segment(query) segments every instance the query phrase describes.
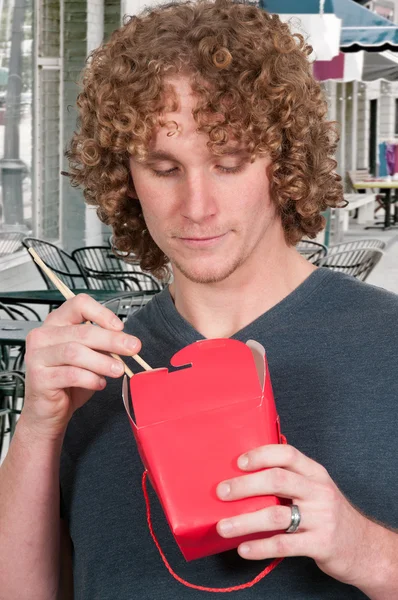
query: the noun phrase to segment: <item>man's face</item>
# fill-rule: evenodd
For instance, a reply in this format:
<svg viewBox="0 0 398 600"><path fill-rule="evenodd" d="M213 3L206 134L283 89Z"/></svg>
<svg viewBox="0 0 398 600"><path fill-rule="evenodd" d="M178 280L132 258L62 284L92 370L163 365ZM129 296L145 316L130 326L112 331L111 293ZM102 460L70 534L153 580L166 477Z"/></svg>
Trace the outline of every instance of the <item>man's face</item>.
<svg viewBox="0 0 398 600"><path fill-rule="evenodd" d="M208 135L197 132L197 125L192 115L196 102L187 78L169 79L175 88L179 99L179 111L164 115L164 122L175 121L178 125L178 133L168 137L169 127L159 127L155 133L149 156L144 164L131 157L130 166L135 188L141 204L147 228L155 242L170 260L176 277L178 271L189 280L200 283L211 283L223 281L239 270L250 265L255 269L265 258L269 241L268 230L279 226L279 235L283 237L280 221L275 215L275 210L269 194L269 183L266 172L270 158L262 157L250 163L248 154L233 143L228 147L230 152L220 157L211 153L207 147Z"/></svg>

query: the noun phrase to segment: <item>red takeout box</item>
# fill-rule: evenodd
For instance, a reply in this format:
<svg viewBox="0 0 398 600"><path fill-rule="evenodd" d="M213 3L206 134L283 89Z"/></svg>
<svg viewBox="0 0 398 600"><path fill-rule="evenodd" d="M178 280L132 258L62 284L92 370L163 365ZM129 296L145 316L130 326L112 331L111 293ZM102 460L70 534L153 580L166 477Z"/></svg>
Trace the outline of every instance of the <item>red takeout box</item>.
<svg viewBox="0 0 398 600"><path fill-rule="evenodd" d="M129 404L127 378L123 385L123 398L142 460L161 503L173 534L186 560L190 560L235 548L244 540L265 537L266 533L223 539L216 531L216 523L223 518L254 511L284 502L274 496L263 496L228 502L219 500L216 495L216 487L221 481L244 474L237 466L237 459L242 453L265 444L281 443L278 417L275 406L265 353L261 345L253 341L245 343L230 339L215 339L196 342L180 350L171 358L171 366L184 368L169 372L167 367L139 373L130 379L130 388L133 416Z"/></svg>

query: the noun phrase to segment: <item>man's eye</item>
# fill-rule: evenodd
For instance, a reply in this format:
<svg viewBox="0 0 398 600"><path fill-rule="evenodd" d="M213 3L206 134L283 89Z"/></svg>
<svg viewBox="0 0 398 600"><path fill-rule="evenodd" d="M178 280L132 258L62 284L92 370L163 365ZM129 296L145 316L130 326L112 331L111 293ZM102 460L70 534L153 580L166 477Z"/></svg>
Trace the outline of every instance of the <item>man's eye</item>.
<svg viewBox="0 0 398 600"><path fill-rule="evenodd" d="M171 175L178 170L175 166L174 168L169 169L164 171L158 170L153 169L153 173L158 177L166 177Z"/></svg>
<svg viewBox="0 0 398 600"><path fill-rule="evenodd" d="M219 165L217 165L217 169L223 173L228 173L230 174L237 173L243 169L244 165L245 164L243 164L233 167L227 167Z"/></svg>

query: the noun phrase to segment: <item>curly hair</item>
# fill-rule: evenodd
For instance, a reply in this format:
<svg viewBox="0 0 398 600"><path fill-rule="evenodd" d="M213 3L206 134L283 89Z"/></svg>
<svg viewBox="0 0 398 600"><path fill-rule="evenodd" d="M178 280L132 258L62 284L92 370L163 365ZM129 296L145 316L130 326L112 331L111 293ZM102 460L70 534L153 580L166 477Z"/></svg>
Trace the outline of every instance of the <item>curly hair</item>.
<svg viewBox="0 0 398 600"><path fill-rule="evenodd" d="M336 165L334 158L338 140L336 123L327 121L327 104L321 87L314 78L308 57L312 50L301 35L293 34L277 15L271 14L244 0L189 0L146 9L139 15L128 18L123 26L114 31L110 39L91 54L83 73L82 88L77 101L79 113L77 127L66 154L69 160L71 184L83 187L86 202L97 207L98 218L113 228L113 250L128 262L138 258L142 269L160 277L166 275L168 259L152 239L146 228L139 200L131 200L135 193L129 166L129 155L144 161L156 127L170 125L162 121L162 113L178 108L166 80L171 75L186 74L198 99L193 115L199 131L208 134L208 148L216 155L222 152L222 148L231 138L245 145L253 160L259 155L267 154L271 160L268 172L271 195L279 213L287 243L294 246L304 236L312 238L323 229L325 220L321 214L326 208L344 206L341 178L335 171Z"/></svg>

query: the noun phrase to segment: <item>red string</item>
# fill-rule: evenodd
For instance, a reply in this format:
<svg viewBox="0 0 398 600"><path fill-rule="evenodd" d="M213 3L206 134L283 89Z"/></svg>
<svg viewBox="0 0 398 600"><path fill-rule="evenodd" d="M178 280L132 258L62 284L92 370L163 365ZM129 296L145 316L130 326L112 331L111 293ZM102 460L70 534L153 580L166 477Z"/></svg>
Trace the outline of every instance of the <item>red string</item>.
<svg viewBox="0 0 398 600"><path fill-rule="evenodd" d="M254 586L257 583L275 568L284 558L279 558L274 560L258 575L252 580L246 583L232 587L222 588L212 588L193 584L181 578L174 572L162 550L154 532L151 519L150 504L146 485L147 475L147 471L144 471L142 478L142 485L146 506L147 520L150 533L153 540L167 569L174 578L185 586L202 591L213 592L230 592L237 591Z"/></svg>

